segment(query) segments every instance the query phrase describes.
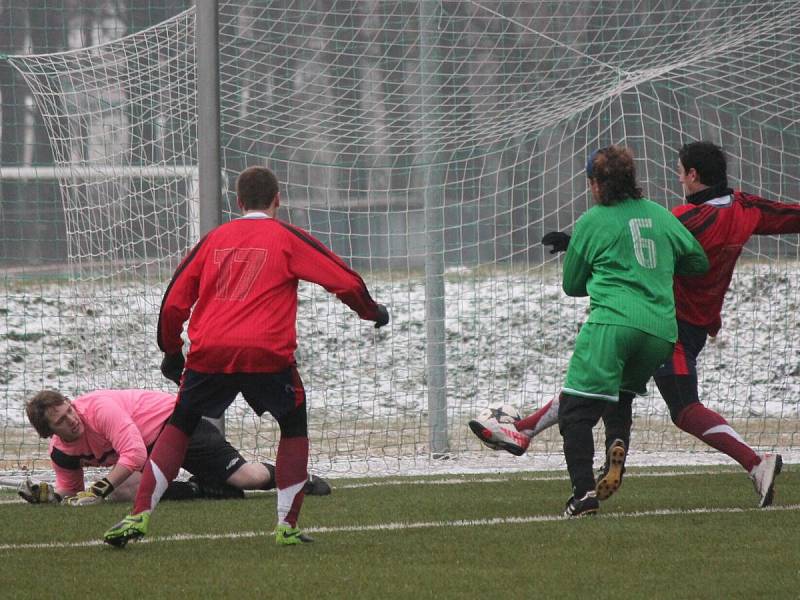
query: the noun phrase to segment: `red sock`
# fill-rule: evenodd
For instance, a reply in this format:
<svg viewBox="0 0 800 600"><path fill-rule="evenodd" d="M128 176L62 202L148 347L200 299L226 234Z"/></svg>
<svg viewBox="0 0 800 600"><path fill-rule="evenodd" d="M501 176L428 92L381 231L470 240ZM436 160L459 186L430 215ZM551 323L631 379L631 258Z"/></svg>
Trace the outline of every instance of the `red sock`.
<svg viewBox="0 0 800 600"><path fill-rule="evenodd" d="M526 417L515 423L515 426L517 430L531 436L537 435L544 430L558 422L558 396L548 402L534 413Z"/></svg>
<svg viewBox="0 0 800 600"><path fill-rule="evenodd" d="M133 514L138 514L155 508L168 485L177 475L185 457L190 437L173 425L167 424L158 437L151 453L147 460L141 479L134 504Z"/></svg>
<svg viewBox="0 0 800 600"><path fill-rule="evenodd" d="M738 462L749 472L760 462L760 458L753 450L726 421L723 417L696 401L685 408L679 413L676 423L679 428L691 434L712 447L726 454Z"/></svg>
<svg viewBox="0 0 800 600"><path fill-rule="evenodd" d="M275 467L275 480L277 488L278 498L277 506L279 523L285 522L295 528L303 501L304 495L303 489L308 477L307 469L309 448L309 442L307 437L281 437L278 448Z"/></svg>

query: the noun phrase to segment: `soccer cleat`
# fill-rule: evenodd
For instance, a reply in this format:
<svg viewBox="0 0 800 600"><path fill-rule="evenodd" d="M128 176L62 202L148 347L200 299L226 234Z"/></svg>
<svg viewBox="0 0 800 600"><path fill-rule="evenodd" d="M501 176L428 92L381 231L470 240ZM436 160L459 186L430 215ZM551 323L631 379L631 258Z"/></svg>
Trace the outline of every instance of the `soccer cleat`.
<svg viewBox="0 0 800 600"><path fill-rule="evenodd" d="M276 528L275 533L275 537L277 545L282 545L287 546L313 542L313 538L310 537L303 534L299 528L293 528L287 524L279 524Z"/></svg>
<svg viewBox="0 0 800 600"><path fill-rule="evenodd" d="M625 471L626 450L624 442L619 439L615 439L607 451L607 456L605 464L599 474L595 490L598 500L602 501L606 500L618 490L621 485L623 475Z"/></svg>
<svg viewBox="0 0 800 600"><path fill-rule="evenodd" d="M590 490L581 499L576 500L574 496L570 497L566 504L564 512L564 517L569 518L576 518L596 514L599 509L599 503L595 490Z"/></svg>
<svg viewBox="0 0 800 600"><path fill-rule="evenodd" d="M525 453L530 443L530 438L520 432L511 424L506 424L498 422L494 417L482 420L470 420L468 424L473 433L485 444L493 449L503 449L516 456L520 456Z"/></svg>
<svg viewBox="0 0 800 600"><path fill-rule="evenodd" d="M124 548L129 541L133 540L137 540L145 536L148 528L150 513L146 511L136 515L129 515L104 533L104 542L118 548Z"/></svg>
<svg viewBox="0 0 800 600"><path fill-rule="evenodd" d="M764 454L761 458L761 462L751 470L749 475L754 485L756 492L759 496L759 507L766 507L772 504L774 497L774 485L775 477L781 472L782 466L782 458L780 454Z"/></svg>
<svg viewBox="0 0 800 600"><path fill-rule="evenodd" d="M308 479L303 489L305 495L310 496L323 496L331 494L332 489L329 483L325 480L319 477L309 474Z"/></svg>

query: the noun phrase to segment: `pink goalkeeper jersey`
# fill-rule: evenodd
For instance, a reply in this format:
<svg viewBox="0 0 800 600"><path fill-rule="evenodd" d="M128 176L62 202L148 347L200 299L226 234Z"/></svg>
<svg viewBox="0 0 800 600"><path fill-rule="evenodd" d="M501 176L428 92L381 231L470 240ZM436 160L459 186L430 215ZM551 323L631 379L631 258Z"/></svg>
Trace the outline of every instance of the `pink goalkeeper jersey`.
<svg viewBox="0 0 800 600"><path fill-rule="evenodd" d="M73 494L84 489L83 466L110 466L119 464L137 472L143 469L147 455L147 448L154 443L165 422L173 412L177 396L157 391L137 390L98 390L81 396L72 401L72 405L83 421L86 432L75 442L65 442L56 435L52 436L50 443L51 462L56 474L56 488L60 493Z"/></svg>

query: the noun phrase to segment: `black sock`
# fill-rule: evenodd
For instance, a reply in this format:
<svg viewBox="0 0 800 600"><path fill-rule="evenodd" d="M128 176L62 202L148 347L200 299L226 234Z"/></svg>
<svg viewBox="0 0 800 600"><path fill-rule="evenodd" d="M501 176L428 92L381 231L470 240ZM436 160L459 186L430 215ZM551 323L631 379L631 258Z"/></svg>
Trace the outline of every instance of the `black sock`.
<svg viewBox="0 0 800 600"><path fill-rule="evenodd" d="M273 489L276 487L275 474L275 465L265 462L261 464L263 464L268 470L270 474L270 480L260 489L267 490Z"/></svg>
<svg viewBox="0 0 800 600"><path fill-rule="evenodd" d="M198 485L188 481L171 481L162 497L163 500L187 500L200 497L200 490Z"/></svg>

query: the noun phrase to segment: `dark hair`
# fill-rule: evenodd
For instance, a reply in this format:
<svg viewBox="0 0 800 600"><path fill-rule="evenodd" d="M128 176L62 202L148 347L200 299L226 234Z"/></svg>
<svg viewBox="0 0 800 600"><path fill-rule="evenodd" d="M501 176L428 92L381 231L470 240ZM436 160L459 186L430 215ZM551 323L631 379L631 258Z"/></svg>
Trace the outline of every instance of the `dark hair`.
<svg viewBox="0 0 800 600"><path fill-rule="evenodd" d="M28 419L39 435L43 438L48 438L54 433L50 427L46 413L48 409L69 402L67 398L57 391L51 390L43 390L38 393L27 401L25 408Z"/></svg>
<svg viewBox="0 0 800 600"><path fill-rule="evenodd" d="M610 206L627 199L642 199L643 193L636 181L635 165L633 156L630 150L617 145L613 145L594 152L587 163L587 175L600 186L600 193L599 204Z"/></svg>
<svg viewBox="0 0 800 600"><path fill-rule="evenodd" d="M242 171L236 180L236 193L242 204L246 210L269 208L272 204L279 191L278 179L270 169L260 166L251 166Z"/></svg>
<svg viewBox="0 0 800 600"><path fill-rule="evenodd" d="M695 168L701 183L707 186L720 186L727 187L727 162L725 154L720 147L709 141L701 141L685 144L678 151L680 161L685 173Z"/></svg>

